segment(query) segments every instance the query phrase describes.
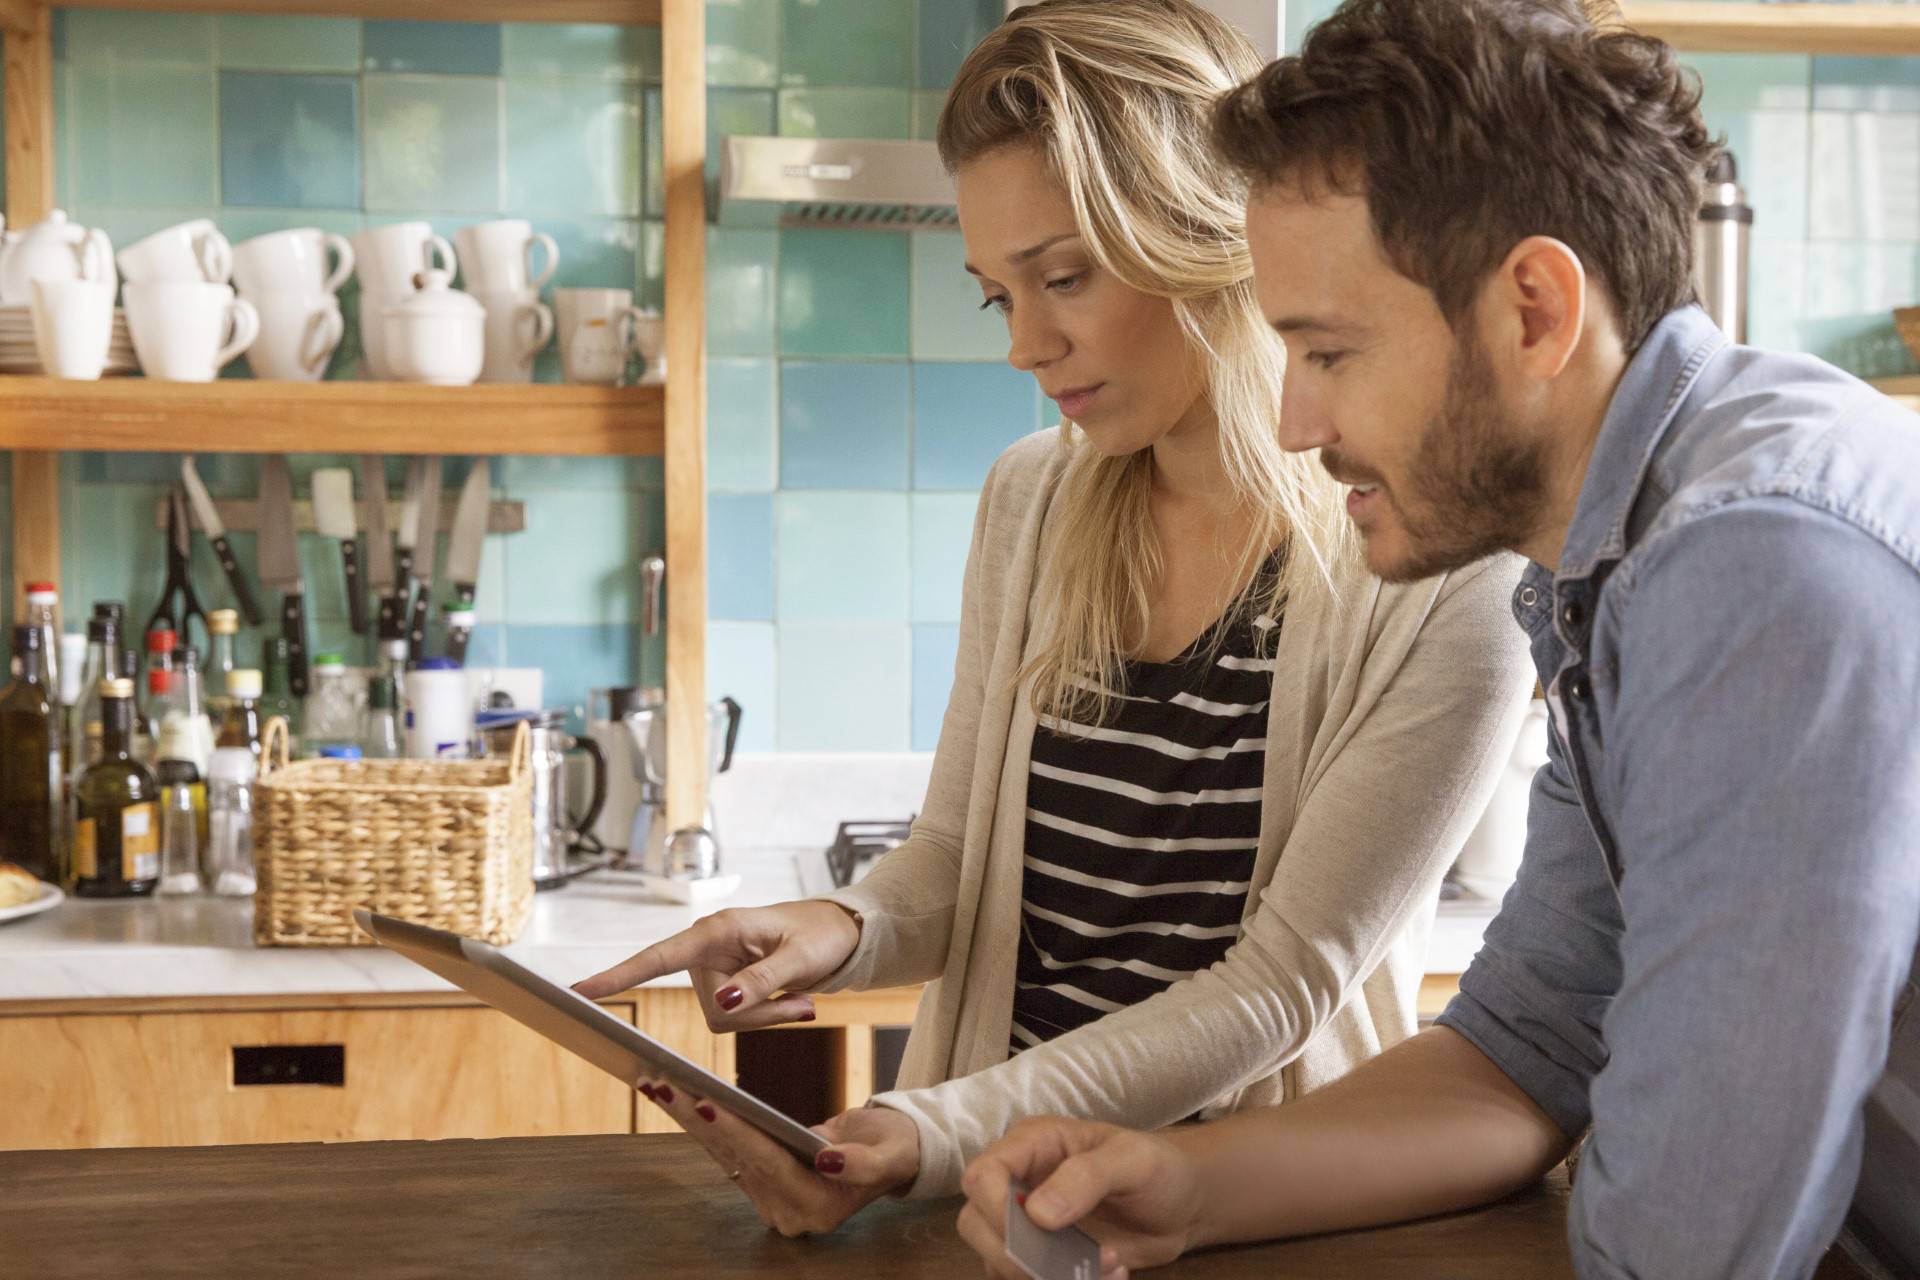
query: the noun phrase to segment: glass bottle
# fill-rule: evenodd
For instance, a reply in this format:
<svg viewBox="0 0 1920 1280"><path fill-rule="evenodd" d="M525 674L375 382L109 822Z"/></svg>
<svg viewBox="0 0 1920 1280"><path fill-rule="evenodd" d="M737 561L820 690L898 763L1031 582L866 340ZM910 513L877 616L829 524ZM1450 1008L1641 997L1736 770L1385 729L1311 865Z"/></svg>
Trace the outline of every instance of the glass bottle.
<svg viewBox="0 0 1920 1280"><path fill-rule="evenodd" d="M168 896L197 894L202 888L200 871L201 815L205 805L205 786L191 762L177 758L162 759L154 772L160 791L160 878L157 893ZM176 729L174 737L185 743L185 737Z"/></svg>
<svg viewBox="0 0 1920 1280"><path fill-rule="evenodd" d="M85 769L76 792L76 817L72 852L76 894L87 897L148 896L154 891L159 877L159 821L155 777L130 754L135 701L132 680L116 678L101 683L101 760Z"/></svg>
<svg viewBox="0 0 1920 1280"><path fill-rule="evenodd" d="M228 703L215 744L216 753L222 748L246 748L257 763L260 754L262 726L259 705L263 681L258 669L240 668L230 672L227 682Z"/></svg>
<svg viewBox="0 0 1920 1280"><path fill-rule="evenodd" d="M13 680L0 693L0 858L19 864L41 880L57 883L64 879L60 862L64 776L62 764L60 711L54 689L47 682L44 670L43 631L37 622L16 626L13 639L16 670Z"/></svg>
<svg viewBox="0 0 1920 1280"><path fill-rule="evenodd" d="M361 729L360 742L365 759L399 759L405 754L398 710L398 680L390 674L375 677L368 687L368 703Z"/></svg>
<svg viewBox="0 0 1920 1280"><path fill-rule="evenodd" d="M259 709L263 722L278 716L285 717L288 727L290 756L301 755L303 722L298 701L292 696L290 683L291 649L285 636L268 636L264 645L263 689Z"/></svg>
<svg viewBox="0 0 1920 1280"><path fill-rule="evenodd" d="M221 609L207 613L206 618L210 639L210 651L205 672L204 686L208 697L207 709L216 721L223 718L227 703L227 677L237 667L236 650L239 616L237 610Z"/></svg>
<svg viewBox="0 0 1920 1280"><path fill-rule="evenodd" d="M41 630L42 678L49 690L57 691L59 687L59 639L61 632L58 612L59 600L58 591L53 584L45 582L31 582L26 587L27 611L23 621Z"/></svg>
<svg viewBox="0 0 1920 1280"><path fill-rule="evenodd" d="M101 727L101 690L102 682L120 676L120 653L117 619L100 612L102 606L96 605L96 614L88 623L88 647L81 700L76 704L70 725L69 776L76 782L84 768L99 759Z"/></svg>
<svg viewBox="0 0 1920 1280"><path fill-rule="evenodd" d="M312 684L305 703L306 748L317 756L323 747L357 743L361 717L343 655L326 652L315 657L312 672Z"/></svg>
<svg viewBox="0 0 1920 1280"><path fill-rule="evenodd" d="M187 724L193 743L192 762L205 777L214 743L214 729L208 713L202 681L199 650L190 646L174 650L175 680L175 705L178 715Z"/></svg>
<svg viewBox="0 0 1920 1280"><path fill-rule="evenodd" d="M252 851L253 835L253 781L257 774L257 758L243 747L221 746L214 751L209 781L210 836L206 848L205 874L215 893L224 896L246 896L255 892L256 882Z"/></svg>
<svg viewBox="0 0 1920 1280"><path fill-rule="evenodd" d="M139 710L136 722L134 756L150 767L156 762L161 725L170 714L177 716L177 684L174 657L176 633L169 629L157 629L147 633L145 640L145 699Z"/></svg>
<svg viewBox="0 0 1920 1280"><path fill-rule="evenodd" d="M197 871L199 849L204 848L208 835L207 770L202 768L197 757L200 747L192 722L177 714L164 721L157 750L156 779L164 790L177 785L185 787L194 821L196 842L193 862ZM166 883L169 872L167 832L163 821L178 801L175 796L163 794L162 877L161 892L191 892L195 890L169 890Z"/></svg>

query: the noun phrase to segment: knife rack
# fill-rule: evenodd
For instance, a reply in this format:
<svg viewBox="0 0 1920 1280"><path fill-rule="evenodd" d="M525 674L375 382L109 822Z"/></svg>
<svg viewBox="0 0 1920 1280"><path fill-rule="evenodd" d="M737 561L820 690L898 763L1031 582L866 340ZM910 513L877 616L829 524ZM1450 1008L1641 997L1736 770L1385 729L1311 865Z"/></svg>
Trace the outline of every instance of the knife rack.
<svg viewBox="0 0 1920 1280"><path fill-rule="evenodd" d="M249 500L215 500L214 506L227 532L257 532L261 526L261 503ZM487 534L506 534L522 532L526 528L524 503L519 501L493 501L488 504ZM299 500L293 504L295 528L297 532L317 532L311 501ZM444 537L451 531L457 504L457 497L441 503L438 529ZM164 497L155 503L154 529L165 532L168 503ZM389 532L396 530L402 501L390 498L387 507ZM369 504L355 500L356 531L366 530L366 514ZM196 520L194 530L200 531Z"/></svg>

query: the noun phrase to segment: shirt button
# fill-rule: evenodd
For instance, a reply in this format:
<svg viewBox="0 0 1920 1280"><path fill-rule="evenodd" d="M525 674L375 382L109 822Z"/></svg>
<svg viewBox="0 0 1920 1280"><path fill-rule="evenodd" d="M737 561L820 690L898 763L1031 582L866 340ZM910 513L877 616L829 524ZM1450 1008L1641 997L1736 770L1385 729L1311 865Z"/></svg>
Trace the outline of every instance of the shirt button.
<svg viewBox="0 0 1920 1280"><path fill-rule="evenodd" d="M1592 692L1590 683L1584 674L1577 674L1570 679L1568 686L1568 693L1576 701L1585 702L1589 700Z"/></svg>
<svg viewBox="0 0 1920 1280"><path fill-rule="evenodd" d="M1563 607L1561 615L1563 623L1569 630L1578 631L1584 621L1585 616L1584 607L1576 601L1567 603Z"/></svg>
<svg viewBox="0 0 1920 1280"><path fill-rule="evenodd" d="M1521 588L1518 594L1519 603L1524 607L1532 608L1538 602L1538 591L1529 585Z"/></svg>

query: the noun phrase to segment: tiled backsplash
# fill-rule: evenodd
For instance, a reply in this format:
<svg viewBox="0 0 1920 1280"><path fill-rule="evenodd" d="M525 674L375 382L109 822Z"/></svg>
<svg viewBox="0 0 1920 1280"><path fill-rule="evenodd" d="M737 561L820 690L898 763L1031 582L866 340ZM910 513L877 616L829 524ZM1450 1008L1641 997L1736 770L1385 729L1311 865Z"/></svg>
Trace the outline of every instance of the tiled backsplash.
<svg viewBox="0 0 1920 1280"><path fill-rule="evenodd" d="M711 534L710 686L744 702L743 747L805 751L929 749L936 738L953 662L959 591L975 496L992 457L1048 414L1030 378L1007 368L1002 322L978 311L956 234L780 230L765 209L723 208L708 236ZM77 10L59 14L56 72L59 199L80 220L105 226L118 244L188 216L214 216L234 239L294 224L350 231L412 215L444 231L504 213L534 218L563 248L558 284L630 284L657 305L661 279L658 33L641 29L144 14ZM1914 371L1886 309L1920 299L1920 60L1699 55L1711 125L1730 136L1755 208L1751 337L1762 345L1813 350L1868 376ZM495 494L526 503L528 531L490 540L473 660L546 668L550 703L578 702L592 685L659 679L662 653L637 637L637 553L662 543L658 460L511 458L494 463ZM998 17L996 0L708 0L709 131L930 136L941 96L964 52ZM144 619L163 573L150 513L176 455L70 455L62 472L68 607L121 597ZM317 539L304 548L320 648L346 645L336 555ZM201 459L217 493L252 494L252 458ZM1294 35L1331 9L1318 0L1290 6ZM225 589L203 546L195 579L211 598ZM342 459L296 458L296 483L314 467ZM453 461L444 482L457 487L467 463Z"/></svg>
<svg viewBox="0 0 1920 1280"><path fill-rule="evenodd" d="M745 750L930 750L945 703L973 504L991 458L1044 417L1033 379L1008 369L1002 322L978 311L956 234L780 230L767 209L718 210L708 258L711 453L710 688L743 702ZM662 297L658 31L605 27L174 15L75 10L56 14L57 197L76 219L105 227L118 246L188 216L212 216L233 239L300 224L344 231L422 216L442 232L504 214L529 217L561 243L560 285L630 285L656 306ZM504 458L492 464L496 495L526 504L527 531L489 539L472 661L544 667L550 704L579 703L590 686L661 678L663 652L638 638L637 555L663 543L658 460ZM928 136L952 71L1002 9L996 0L709 0L709 131ZM164 573L150 512L179 455L70 454L63 468L65 600L76 615L94 598L121 598L144 621ZM347 630L334 548L313 537L302 547L317 647L359 652ZM258 471L251 457L200 458L216 495L251 495ZM225 585L203 544L194 565L203 594L225 601ZM349 460L314 455L293 460L297 491L313 468ZM443 483L456 488L469 464L452 460ZM252 536L236 535L236 550L252 565Z"/></svg>

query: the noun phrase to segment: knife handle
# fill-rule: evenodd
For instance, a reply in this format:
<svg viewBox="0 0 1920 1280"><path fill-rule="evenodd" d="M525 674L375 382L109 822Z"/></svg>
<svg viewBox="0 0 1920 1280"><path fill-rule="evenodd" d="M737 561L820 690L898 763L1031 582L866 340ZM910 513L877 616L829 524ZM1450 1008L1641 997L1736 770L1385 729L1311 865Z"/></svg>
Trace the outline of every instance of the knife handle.
<svg viewBox="0 0 1920 1280"><path fill-rule="evenodd" d="M429 585L422 582L414 598L408 636L411 662L417 663L426 657L425 641L431 592Z"/></svg>
<svg viewBox="0 0 1920 1280"><path fill-rule="evenodd" d="M380 640L404 640L406 636L406 596L402 590L397 590L392 594L379 596L377 633Z"/></svg>
<svg viewBox="0 0 1920 1280"><path fill-rule="evenodd" d="M464 666L471 628L450 623L447 640L447 656ZM456 600L461 611L473 609L475 589L465 584L456 584Z"/></svg>
<svg viewBox="0 0 1920 1280"><path fill-rule="evenodd" d="M351 627L355 635L365 635L367 627L367 612L360 580L359 551L358 537L342 539L341 548Z"/></svg>
<svg viewBox="0 0 1920 1280"><path fill-rule="evenodd" d="M304 622L303 593L294 592L284 596L282 608L282 631L289 645L290 689L295 696L304 698L309 691L309 667Z"/></svg>
<svg viewBox="0 0 1920 1280"><path fill-rule="evenodd" d="M260 608L248 586L227 537L224 535L210 539L219 562L232 590L240 610L250 625L258 625L264 620Z"/></svg>

